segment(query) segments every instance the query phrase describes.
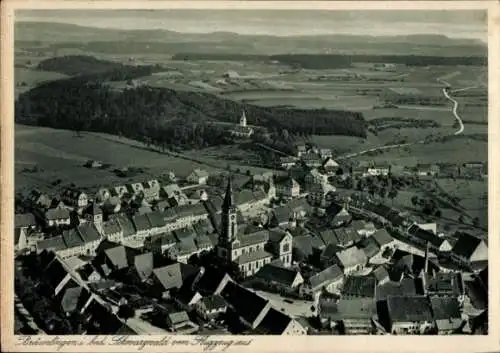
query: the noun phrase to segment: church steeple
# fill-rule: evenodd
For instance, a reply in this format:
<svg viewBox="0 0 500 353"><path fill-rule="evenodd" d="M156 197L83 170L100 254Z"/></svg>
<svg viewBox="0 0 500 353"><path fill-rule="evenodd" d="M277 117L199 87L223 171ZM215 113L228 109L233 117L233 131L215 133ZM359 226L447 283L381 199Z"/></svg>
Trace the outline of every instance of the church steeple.
<svg viewBox="0 0 500 353"><path fill-rule="evenodd" d="M246 115L244 109L242 112L242 115L240 119L240 126L245 127L246 127L247 123L247 120Z"/></svg>
<svg viewBox="0 0 500 353"><path fill-rule="evenodd" d="M233 253L232 246L237 237L237 210L234 204L231 177L229 176L223 203L222 205L221 224L220 234L217 247L217 250L219 257L232 261L235 254Z"/></svg>
<svg viewBox="0 0 500 353"><path fill-rule="evenodd" d="M232 208L234 207L233 196L231 175L228 176L228 181L226 189L226 191L223 203L222 208L223 211L227 211Z"/></svg>

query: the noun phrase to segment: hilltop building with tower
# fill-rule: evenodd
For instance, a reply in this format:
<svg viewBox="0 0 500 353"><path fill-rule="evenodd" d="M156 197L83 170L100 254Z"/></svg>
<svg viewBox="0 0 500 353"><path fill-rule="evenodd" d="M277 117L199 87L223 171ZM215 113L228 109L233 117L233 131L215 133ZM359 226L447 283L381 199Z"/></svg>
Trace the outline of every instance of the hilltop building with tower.
<svg viewBox="0 0 500 353"><path fill-rule="evenodd" d="M252 127L247 126L247 119L245 111L243 111L238 124L232 127L230 131L230 134L235 137L247 138L251 136L252 135L254 131Z"/></svg>

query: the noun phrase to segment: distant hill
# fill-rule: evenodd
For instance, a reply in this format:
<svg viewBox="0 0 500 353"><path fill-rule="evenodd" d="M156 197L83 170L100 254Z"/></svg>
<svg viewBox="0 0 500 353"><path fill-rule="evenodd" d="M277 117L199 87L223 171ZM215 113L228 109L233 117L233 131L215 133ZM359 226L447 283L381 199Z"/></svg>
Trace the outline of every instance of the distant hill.
<svg viewBox="0 0 500 353"><path fill-rule="evenodd" d="M181 52L261 54L268 55L290 53L300 54L311 53L402 54L411 55L468 56L487 56L487 46L479 40L471 39L457 39L439 35L371 36L336 35L298 36L279 37L268 35L243 35L227 32L203 33L182 33L165 30L125 30L85 27L69 24L42 22L15 22L15 45L29 50L42 47L55 49L59 48L70 47L94 52L132 54L140 50L145 53L154 53L175 54Z"/></svg>

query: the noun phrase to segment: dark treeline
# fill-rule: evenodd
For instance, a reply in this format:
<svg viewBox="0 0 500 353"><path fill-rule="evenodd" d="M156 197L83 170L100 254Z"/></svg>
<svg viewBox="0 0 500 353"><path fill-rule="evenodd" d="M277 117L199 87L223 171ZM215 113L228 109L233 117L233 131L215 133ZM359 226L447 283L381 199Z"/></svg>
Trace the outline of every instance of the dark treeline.
<svg viewBox="0 0 500 353"><path fill-rule="evenodd" d="M102 81L106 80L111 81L118 81L132 79L150 75L156 71L165 70L159 66L141 65L126 65L121 63L98 59L91 56L83 55L71 55L69 56L61 56L48 59L41 61L37 66L38 70L50 71L57 72L71 76L75 76L86 75L81 79L84 81L89 81L93 80Z"/></svg>
<svg viewBox="0 0 500 353"><path fill-rule="evenodd" d="M487 62L487 56L471 56L455 57L433 56L401 55L372 55L364 54L354 55L332 54L293 54L273 55L267 56L261 55L241 54L183 53L179 53L173 56L172 60L227 60L250 61L278 61L282 63L309 69L323 69L330 68L347 67L354 63L385 63L402 64L410 66L427 66L431 65L446 66L466 65L479 66L484 66Z"/></svg>
<svg viewBox="0 0 500 353"><path fill-rule="evenodd" d="M25 93L21 94L16 102L16 122L80 131L84 130L116 134L147 142L156 142L159 146L199 147L228 143L225 139L227 124L213 124L213 121L236 122L244 108L251 125L259 125L275 131L286 129L293 134L333 134L366 137L366 123L361 113L343 111L287 109L246 105L204 93L176 91L164 88L155 88L143 86L117 91L97 81L100 76L108 77L109 73L76 77L44 83Z"/></svg>

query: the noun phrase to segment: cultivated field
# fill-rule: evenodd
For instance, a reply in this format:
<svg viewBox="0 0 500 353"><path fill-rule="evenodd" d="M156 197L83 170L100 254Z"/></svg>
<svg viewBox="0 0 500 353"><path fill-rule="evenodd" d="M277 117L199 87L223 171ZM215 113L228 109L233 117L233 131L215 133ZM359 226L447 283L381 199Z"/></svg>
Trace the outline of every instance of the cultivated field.
<svg viewBox="0 0 500 353"><path fill-rule="evenodd" d="M142 181L152 177L156 177L168 171L174 171L178 176L183 177L190 173L194 168L201 168L211 172L224 170L226 165L198 154L197 158L211 165L203 164L153 151L147 149L138 142L105 134L83 133L81 137L76 137L73 132L65 130L58 130L47 128L16 125L15 138L15 184L16 192L37 187L48 191L58 189L50 184L61 178L61 185L68 185L73 183L83 188L91 189L103 186L120 184L134 180ZM144 174L139 174L131 178L121 178L112 173L113 168L136 167L145 169ZM111 164L108 169L90 169L83 167L84 162L91 159ZM263 171L263 168L252 168L235 162L230 165L243 171L249 169L253 172ZM28 172L27 169L32 169L35 165L40 169L36 172Z"/></svg>

